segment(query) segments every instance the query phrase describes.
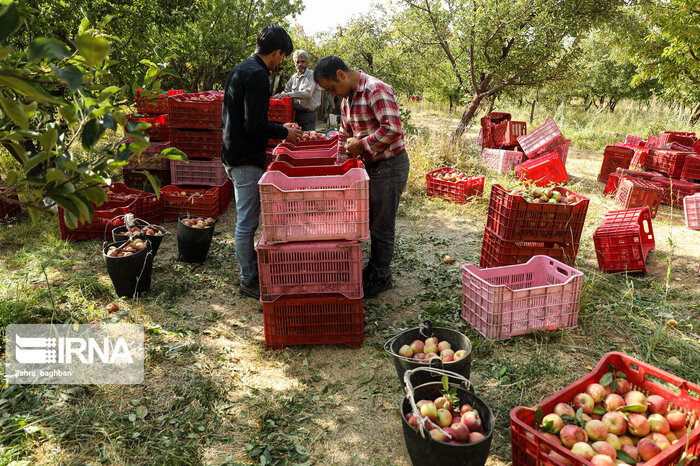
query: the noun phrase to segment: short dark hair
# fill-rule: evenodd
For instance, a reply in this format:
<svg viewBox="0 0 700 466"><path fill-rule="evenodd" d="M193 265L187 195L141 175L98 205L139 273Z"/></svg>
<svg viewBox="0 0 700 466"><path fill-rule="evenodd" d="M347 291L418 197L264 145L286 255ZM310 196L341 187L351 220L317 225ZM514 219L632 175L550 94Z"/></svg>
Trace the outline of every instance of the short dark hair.
<svg viewBox="0 0 700 466"><path fill-rule="evenodd" d="M255 52L260 55L267 55L279 49L287 56L291 55L293 51L293 41L284 28L276 24L270 24L262 29L258 35Z"/></svg>
<svg viewBox="0 0 700 466"><path fill-rule="evenodd" d="M350 70L343 60L337 56L331 55L322 58L318 61L314 70L314 79L317 83L321 79L331 80L337 82L338 80L336 71L340 70L347 73Z"/></svg>

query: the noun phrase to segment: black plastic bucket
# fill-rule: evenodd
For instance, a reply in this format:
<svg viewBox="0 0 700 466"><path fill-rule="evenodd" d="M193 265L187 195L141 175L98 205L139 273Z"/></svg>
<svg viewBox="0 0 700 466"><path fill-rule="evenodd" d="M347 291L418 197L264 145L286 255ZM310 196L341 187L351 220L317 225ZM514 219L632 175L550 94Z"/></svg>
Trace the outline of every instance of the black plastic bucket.
<svg viewBox="0 0 700 466"><path fill-rule="evenodd" d="M433 327L431 321L425 321L417 327L409 329L391 338L385 343L384 348L392 356L397 375L401 384L404 380L404 373L408 370L424 367L430 367L447 370L458 374L469 380L472 357L472 348L471 341L464 334L447 328ZM442 341L447 341L451 343L451 347L454 351L463 350L467 351L467 356L457 361L451 362L444 362L438 358L434 358L428 361L424 361L403 357L398 354L399 349L404 345L409 345L416 339L425 339L433 336ZM425 370L414 375L414 383L418 385L440 379Z"/></svg>
<svg viewBox="0 0 700 466"><path fill-rule="evenodd" d="M123 297L132 298L137 294L143 292L150 291L153 257L152 246L150 241L146 240L147 248L126 257L111 257L106 255L110 246L120 247L124 242L105 243L103 247L103 257L105 261L108 273L118 297Z"/></svg>
<svg viewBox="0 0 700 466"><path fill-rule="evenodd" d="M405 382L408 396L404 398L400 406L405 443L413 466L483 466L486 462L490 451L495 423L495 419L491 408L478 396L470 390L471 386L468 381L454 373L423 367L407 372ZM451 378L465 381L467 386L450 383L450 387L455 387L461 404L469 403L478 413L481 419L484 438L478 442L467 444L449 444L432 439L428 431L415 428L411 426L406 418L407 413L415 412L410 398L412 394L414 403L422 399L428 399L433 400L441 396L442 383L437 381L420 385L414 388L407 379L416 377L422 372L430 372L435 375L439 372L438 376L447 375Z"/></svg>
<svg viewBox="0 0 700 466"><path fill-rule="evenodd" d="M166 232L162 227L155 225L151 225L151 227L156 228L161 231L164 235L145 235L145 239L150 241L152 245L153 249L153 255L156 255ZM122 242L127 241L129 237L126 226L120 226L112 229L112 237L114 242ZM143 226L138 227L143 229Z"/></svg>
<svg viewBox="0 0 700 466"><path fill-rule="evenodd" d="M184 225L180 220L184 217L188 217L188 215L180 214L177 226L178 260L182 262L191 263L201 263L205 261L209 250L213 235L216 219L209 228L194 228Z"/></svg>

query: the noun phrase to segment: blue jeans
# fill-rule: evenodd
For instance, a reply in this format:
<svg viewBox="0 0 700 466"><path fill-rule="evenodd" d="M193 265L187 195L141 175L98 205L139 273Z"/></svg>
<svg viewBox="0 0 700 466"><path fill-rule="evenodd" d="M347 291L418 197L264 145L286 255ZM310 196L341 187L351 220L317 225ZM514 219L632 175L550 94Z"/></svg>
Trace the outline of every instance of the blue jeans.
<svg viewBox="0 0 700 466"><path fill-rule="evenodd" d="M264 172L262 168L250 165L231 167L224 165L228 175L234 186L235 200L237 216L235 232L235 249L240 268L241 281L246 284L250 284L258 278L258 267L257 256L254 245L254 236L259 224L259 220L261 209L260 195L258 183Z"/></svg>
<svg viewBox="0 0 700 466"><path fill-rule="evenodd" d="M410 164L407 152L404 150L396 156L367 165L366 169L370 178L369 185L371 254L368 264L373 275L378 279L383 280L391 277L390 265L394 254L395 230L395 221L401 195L406 186L410 168Z"/></svg>

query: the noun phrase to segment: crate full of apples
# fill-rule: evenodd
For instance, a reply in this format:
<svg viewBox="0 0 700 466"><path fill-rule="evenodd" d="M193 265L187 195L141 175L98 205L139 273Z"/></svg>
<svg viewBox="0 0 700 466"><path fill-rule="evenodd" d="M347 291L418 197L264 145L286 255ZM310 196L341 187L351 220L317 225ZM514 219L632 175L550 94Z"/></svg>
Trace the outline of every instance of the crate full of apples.
<svg viewBox="0 0 700 466"><path fill-rule="evenodd" d="M700 455L700 401L698 397L700 387L621 353L607 353L591 373L547 399L535 408L516 407L511 412L511 427L514 465L531 464L534 456L538 464L611 466L622 464L642 464L646 466L677 465L685 459L687 464L693 464L690 457Z"/></svg>
<svg viewBox="0 0 700 466"><path fill-rule="evenodd" d="M428 196L444 198L458 204L463 204L477 197L481 197L483 193L485 177L483 176L470 177L469 175L459 172L449 167L445 167L440 169L432 171L426 174L426 184Z"/></svg>

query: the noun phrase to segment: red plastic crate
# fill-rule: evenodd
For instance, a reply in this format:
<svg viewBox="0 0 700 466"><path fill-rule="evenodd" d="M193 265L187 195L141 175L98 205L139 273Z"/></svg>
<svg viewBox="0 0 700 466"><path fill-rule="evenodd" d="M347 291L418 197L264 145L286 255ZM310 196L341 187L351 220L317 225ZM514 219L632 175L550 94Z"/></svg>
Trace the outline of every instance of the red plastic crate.
<svg viewBox="0 0 700 466"><path fill-rule="evenodd" d="M177 221L179 214L188 214L194 216L199 216L217 218L219 215L220 204L219 203L219 189L216 187L205 189L186 188L172 185L162 187L160 193L163 203L164 217L164 221Z"/></svg>
<svg viewBox="0 0 700 466"><path fill-rule="evenodd" d="M481 127L482 147L489 148L495 148L496 146L493 133L493 127L504 122L511 120L511 116L509 113L499 112L492 112L481 118Z"/></svg>
<svg viewBox="0 0 700 466"><path fill-rule="evenodd" d="M289 96L282 99L270 99L268 111L268 121L285 123L294 121L295 116L292 104L292 100Z"/></svg>
<svg viewBox="0 0 700 466"><path fill-rule="evenodd" d="M437 178L436 175L451 173L459 173L448 167L437 169L426 174L427 195L430 197L438 197L446 199L457 204L463 204L477 197L483 196L485 177L483 176L472 177L463 181L447 181Z"/></svg>
<svg viewBox="0 0 700 466"><path fill-rule="evenodd" d="M650 180L650 181L663 189L663 191L661 203L680 208L682 207L682 202L684 197L700 192L700 184L690 182L681 180L676 180L661 176L656 176Z"/></svg>
<svg viewBox="0 0 700 466"><path fill-rule="evenodd" d="M644 146L645 148L650 149L659 147L659 141L658 137L651 135L649 135L646 142Z"/></svg>
<svg viewBox="0 0 700 466"><path fill-rule="evenodd" d="M528 134L517 137L517 142L523 150L527 158L533 158L552 151L557 147L565 144L566 140L559 129L554 120L550 116L543 125Z"/></svg>
<svg viewBox="0 0 700 466"><path fill-rule="evenodd" d="M273 162L272 169L265 172L258 183L261 197L262 224L266 240L269 244L294 241L339 240L352 240L363 241L369 238L369 176L358 159L350 159L342 165L331 167L327 166L315 167L292 167L284 162Z"/></svg>
<svg viewBox="0 0 700 466"><path fill-rule="evenodd" d="M19 216L21 213L21 208L19 204L10 203L0 200L0 221L5 220ZM8 196L9 197L16 200L19 200L17 194L13 194ZM5 192L7 188L0 188L0 193Z"/></svg>
<svg viewBox="0 0 700 466"><path fill-rule="evenodd" d="M625 176L645 180L650 180L655 177L659 176L659 172L645 171L634 170L628 169L619 168L615 171L621 176Z"/></svg>
<svg viewBox="0 0 700 466"><path fill-rule="evenodd" d="M130 188L150 192L152 189L151 183L144 174L140 173L141 169L137 170L123 169L123 179L125 184ZM151 175L160 180L161 187L171 184L170 174L170 170L157 170L149 169L148 171Z"/></svg>
<svg viewBox="0 0 700 466"><path fill-rule="evenodd" d="M566 140L565 144L555 147L554 151L557 152L561 159L565 166L567 158L569 149L571 144L571 139L566 139Z"/></svg>
<svg viewBox="0 0 700 466"><path fill-rule="evenodd" d="M307 296L282 297L273 302L263 302L263 311L265 345L269 348L280 348L293 345L324 344L343 344L353 348L359 348L364 340L364 312L361 299L351 300L339 295L315 295Z"/></svg>
<svg viewBox="0 0 700 466"><path fill-rule="evenodd" d="M227 178L227 181L218 187L219 191L219 215L220 215L226 212L233 197L233 185L231 180Z"/></svg>
<svg viewBox="0 0 700 466"><path fill-rule="evenodd" d="M123 167L124 169L139 170L165 170L169 171L170 167L170 159L162 158L157 157L163 150L170 147L170 141L156 142L151 141L150 146L138 155L134 155L130 158L128 163ZM136 142L136 139L131 138L122 142L127 143Z"/></svg>
<svg viewBox="0 0 700 466"><path fill-rule="evenodd" d="M663 397L671 403L669 409L677 409L687 413L700 410L699 386L623 353L613 352L604 355L592 371L580 379L537 404L545 414L551 413L557 403L569 403L577 393L585 392L587 385L600 382L602 376L610 371L608 366L612 366L614 371L624 373L632 388L647 395L655 394ZM535 420L536 407L531 408L517 406L510 412L512 453L513 466L562 466L564 463L549 456L549 452L553 451L564 458L573 466L590 466L590 463L561 445L556 445L548 439L538 430ZM648 461L644 462L644 466L672 466L678 464L686 446L686 441L680 441L673 444L665 450ZM696 425L690 433L688 455L700 456L700 425ZM691 461L686 465L690 466L698 462Z"/></svg>
<svg viewBox="0 0 700 466"><path fill-rule="evenodd" d="M362 278L362 244L356 241L321 241L295 242L272 245L267 243L263 233L257 245L257 250L261 300L265 302L273 301L283 296L310 294L341 294L349 299L359 299L363 297Z"/></svg>
<svg viewBox="0 0 700 466"><path fill-rule="evenodd" d="M523 264L491 268L481 270L473 265L462 265L462 303L461 316L488 340L501 340L539 330L552 330L562 328L573 328L577 326L583 278L583 273L567 265L546 256L539 255L533 257Z"/></svg>
<svg viewBox="0 0 700 466"><path fill-rule="evenodd" d="M483 238L480 262L480 268L486 268L497 267L509 265L521 264L526 262L536 255L545 255L571 266L574 265L579 246L579 243L562 243L537 241L521 242L507 241L502 239L487 229L485 229Z"/></svg>
<svg viewBox="0 0 700 466"><path fill-rule="evenodd" d="M659 135L659 147L669 143L676 142L685 146L692 147L695 142L698 142L694 132L663 131Z"/></svg>
<svg viewBox="0 0 700 466"><path fill-rule="evenodd" d="M645 148L638 148L634 150L634 155L630 164L631 167L636 167L643 168L648 155L649 149Z"/></svg>
<svg viewBox="0 0 700 466"><path fill-rule="evenodd" d="M185 130L172 128L170 134L170 141L172 146L181 150L190 158L209 159L220 159L222 147L222 130Z"/></svg>
<svg viewBox="0 0 700 466"><path fill-rule="evenodd" d="M553 184L561 184L569 180L566 169L562 160L557 152L550 152L550 153L537 158L525 161L516 167L516 174L521 181L526 180L532 181L536 186L547 186Z"/></svg>
<svg viewBox="0 0 700 466"><path fill-rule="evenodd" d="M625 140L625 144L629 145L638 146L643 146L644 142L643 141L643 137L639 136L636 136L628 134Z"/></svg>
<svg viewBox="0 0 700 466"><path fill-rule="evenodd" d="M634 155L634 150L625 147L611 146L607 146L604 151L603 160L600 172L598 176L598 181L604 183L607 181L609 175L618 168L628 169Z"/></svg>
<svg viewBox="0 0 700 466"><path fill-rule="evenodd" d="M698 140L692 146L696 153L700 154L700 140Z"/></svg>
<svg viewBox="0 0 700 466"><path fill-rule="evenodd" d="M162 202L155 194L129 188L125 183L113 183L106 188L109 199L128 198L136 199L136 203L134 213L136 217L153 224L159 224L163 222L163 207Z"/></svg>
<svg viewBox="0 0 700 466"><path fill-rule="evenodd" d="M623 177L619 184L615 198L616 204L625 209L645 206L649 208L652 218L655 218L658 210L663 193L662 189L649 181L633 178Z"/></svg>
<svg viewBox="0 0 700 466"><path fill-rule="evenodd" d="M514 151L490 148L482 148L481 157L482 166L483 165L494 171L502 174L507 173L515 169L516 166L526 159L524 155L521 151Z"/></svg>
<svg viewBox="0 0 700 466"><path fill-rule="evenodd" d="M526 128L526 122L514 121L508 120L510 121L505 121L492 127L492 135L494 144L499 147L508 146L515 146L518 144L517 137L525 135L527 133Z"/></svg>
<svg viewBox="0 0 700 466"><path fill-rule="evenodd" d="M169 97L169 121L171 128L201 129L214 130L221 130L222 124L222 110L224 93L219 91L205 91L205 92L186 94L180 94Z"/></svg>
<svg viewBox="0 0 700 466"><path fill-rule="evenodd" d="M224 166L220 158L208 160L200 160L192 159L187 162L171 161L170 169L171 171L171 183L177 185L217 186L219 186L226 182L228 176Z"/></svg>
<svg viewBox="0 0 700 466"><path fill-rule="evenodd" d="M281 144L272 149L272 154L277 155L286 154L296 159L303 159L336 157L338 152L337 144L326 148L301 149L295 146L283 144Z"/></svg>
<svg viewBox="0 0 700 466"><path fill-rule="evenodd" d="M700 192L690 196L686 196L683 200L684 212L686 226L691 229L700 230Z"/></svg>
<svg viewBox="0 0 700 466"><path fill-rule="evenodd" d="M169 137L168 114L163 114L161 115L140 116L138 115L127 115L126 117L128 122L141 121L151 124L149 128L142 130L144 134L148 135L150 140L155 141L168 141Z"/></svg>
<svg viewBox="0 0 700 466"><path fill-rule="evenodd" d="M84 223L79 223L77 228L73 229L69 229L66 225L64 219L64 212L63 208L59 206L58 211L60 234L62 240L72 241L95 240L100 240L104 241L113 228L119 226L123 225L123 221L120 217L128 213L135 214L136 201L132 198L127 199L120 199L110 200L98 206L93 206L94 211L92 220Z"/></svg>
<svg viewBox="0 0 700 466"><path fill-rule="evenodd" d="M275 147L290 149L290 151L298 151L331 150L335 148L337 153L338 141L338 135L335 135L327 139L307 140L301 140L296 144L292 144L291 142L284 140Z"/></svg>
<svg viewBox="0 0 700 466"><path fill-rule="evenodd" d="M614 197L618 187L621 174L616 171L609 175L603 193L605 195L612 196Z"/></svg>
<svg viewBox="0 0 700 466"><path fill-rule="evenodd" d="M561 204L535 203L527 202L523 196L511 194L500 185L493 184L491 191L486 228L502 239L508 241L543 241L563 243L579 243L590 199L562 187L552 188L563 196L574 195L577 199L576 203L567 205Z"/></svg>
<svg viewBox="0 0 700 466"><path fill-rule="evenodd" d="M700 183L700 155L688 155L685 160L680 179L684 180L696 180Z"/></svg>
<svg viewBox="0 0 700 466"><path fill-rule="evenodd" d="M296 157L294 153L281 152L274 156L274 161L284 162L292 166L312 166L335 165L338 159L335 156L321 157L304 157L300 158Z"/></svg>
<svg viewBox="0 0 700 466"><path fill-rule="evenodd" d="M165 114L169 113L169 102L168 97L173 95L184 94L184 90L170 90L159 93L152 93L151 97L141 96L143 88L136 91L136 99L137 97L136 105L139 113L154 114Z"/></svg>
<svg viewBox="0 0 700 466"><path fill-rule="evenodd" d="M606 214L602 224L596 229L593 236L598 263L601 270L608 272L633 271L646 272L645 262L648 252L655 248L655 243L649 207L622 210L610 211Z"/></svg>
<svg viewBox="0 0 700 466"><path fill-rule="evenodd" d="M648 154L644 163L644 168L656 171L663 173L672 178L680 178L681 176L686 157L689 155L694 155L694 153L662 149L650 149Z"/></svg>

